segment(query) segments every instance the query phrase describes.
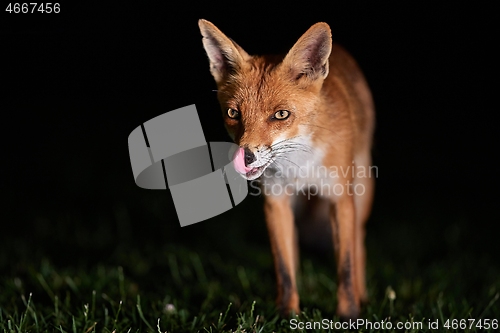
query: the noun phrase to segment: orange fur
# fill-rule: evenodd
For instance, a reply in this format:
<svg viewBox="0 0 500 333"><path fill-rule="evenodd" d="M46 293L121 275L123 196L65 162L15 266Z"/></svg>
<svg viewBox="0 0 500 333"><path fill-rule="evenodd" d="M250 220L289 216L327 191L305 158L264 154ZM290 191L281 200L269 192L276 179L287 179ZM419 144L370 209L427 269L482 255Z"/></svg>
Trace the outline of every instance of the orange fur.
<svg viewBox="0 0 500 333"><path fill-rule="evenodd" d="M344 170L362 167L368 170L371 164L370 154L374 123L374 110L370 91L362 73L353 58L340 46L332 45L330 27L325 23L316 23L303 35L285 56L251 56L210 22L200 19L199 24L210 63L210 70L216 81L218 89L218 98L223 112L226 129L236 143L247 150L256 159L247 166L253 168L251 172L244 175L248 180L259 179L263 190L270 189L273 184L298 189L302 183L309 188L323 184L342 189L341 193L319 193L320 199L330 207L329 218L332 228L339 283L337 314L346 318L354 318L359 316L361 302L366 300L365 270L364 226L371 208L373 189L373 177L358 177L350 172L342 172L334 178L313 173L321 168ZM294 208L299 201L296 196L286 192L278 194L270 193L265 194L265 213L275 264L278 288L278 306L283 313L299 312L299 298L296 287L297 250L294 222ZM294 168L298 169L304 168L314 172L305 176L290 172ZM286 110L288 118L281 120L275 119L279 110ZM352 190L357 186L362 186L364 193L356 196ZM288 170L280 174L276 171L286 165ZM227 115L231 108L237 117L232 118Z"/></svg>

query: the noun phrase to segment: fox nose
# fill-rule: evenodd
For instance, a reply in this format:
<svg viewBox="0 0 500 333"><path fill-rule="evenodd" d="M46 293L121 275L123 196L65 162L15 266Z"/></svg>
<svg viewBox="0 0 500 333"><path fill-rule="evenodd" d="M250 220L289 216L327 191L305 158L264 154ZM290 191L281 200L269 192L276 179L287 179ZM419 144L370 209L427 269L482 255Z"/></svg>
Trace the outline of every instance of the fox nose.
<svg viewBox="0 0 500 333"><path fill-rule="evenodd" d="M245 164L247 166L252 163L256 160L256 158L254 154L248 147L244 148Z"/></svg>

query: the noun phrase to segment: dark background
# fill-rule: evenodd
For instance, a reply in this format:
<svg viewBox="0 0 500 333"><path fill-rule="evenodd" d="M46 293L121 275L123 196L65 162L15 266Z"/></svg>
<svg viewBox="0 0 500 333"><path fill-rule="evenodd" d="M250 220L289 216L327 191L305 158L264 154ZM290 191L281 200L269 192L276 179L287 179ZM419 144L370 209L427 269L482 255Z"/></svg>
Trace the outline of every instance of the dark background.
<svg viewBox="0 0 500 333"><path fill-rule="evenodd" d="M235 209L216 218L185 228L180 228L169 192L144 190L135 186L128 156L127 136L140 124L167 111L196 103L207 141L229 140L223 129L215 93L197 23L199 17L210 20L251 54L284 52L315 22L324 21L331 25L334 40L347 48L359 62L373 91L377 114L374 160L379 169L374 210L368 229L369 249L377 250L377 235L383 235L390 258L414 258L423 268L430 259L449 256L459 249L468 249L476 256L492 256L500 250L498 243L497 144L497 113L494 47L498 40L498 26L491 7L438 3L368 2L288 4L281 7L248 2L228 4L175 2L161 4L123 3L114 5L62 3L60 14L9 14L2 9L0 37L2 58L0 69L2 122L2 194L1 224L2 268L9 268L16 262L46 256L58 264L114 260L116 251L132 244L138 247L180 246L218 252L230 251L229 256L237 257L249 246L268 246L259 198L249 198Z"/></svg>

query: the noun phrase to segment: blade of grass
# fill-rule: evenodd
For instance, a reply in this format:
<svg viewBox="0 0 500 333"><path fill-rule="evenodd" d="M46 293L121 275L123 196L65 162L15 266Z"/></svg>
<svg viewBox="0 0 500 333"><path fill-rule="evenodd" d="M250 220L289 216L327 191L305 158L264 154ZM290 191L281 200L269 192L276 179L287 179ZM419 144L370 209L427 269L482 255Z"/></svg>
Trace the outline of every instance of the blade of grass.
<svg viewBox="0 0 500 333"><path fill-rule="evenodd" d="M54 300L55 296L55 295L51 289L50 288L45 279L41 273L37 273L36 276L43 289L44 289L52 300Z"/></svg>
<svg viewBox="0 0 500 333"><path fill-rule="evenodd" d="M118 321L118 317L121 311L122 305L122 301L120 301L119 304L118 310L115 316L113 327L113 331L116 330L116 326Z"/></svg>
<svg viewBox="0 0 500 333"><path fill-rule="evenodd" d="M244 267L242 266L238 266L237 269L237 274L244 291L247 297L250 297L251 293L250 287L250 283Z"/></svg>
<svg viewBox="0 0 500 333"><path fill-rule="evenodd" d="M196 273L197 278L200 284L205 285L206 285L207 281L207 278L204 270L203 265L198 254L197 253L193 253L190 257L191 260Z"/></svg>
<svg viewBox="0 0 500 333"><path fill-rule="evenodd" d="M479 317L480 319L484 319L483 318L487 312L499 298L500 296L500 294L498 293L496 293L492 300L489 303L483 311Z"/></svg>
<svg viewBox="0 0 500 333"><path fill-rule="evenodd" d="M21 318L20 323L18 329L20 332L23 331L26 320L30 306L31 301L32 297L32 293L30 293L27 303L24 295L21 296L21 298L23 302L26 307L26 310L21 314Z"/></svg>
<svg viewBox="0 0 500 333"><path fill-rule="evenodd" d="M153 327L151 326L147 320L146 320L142 311L140 300L140 295L137 295L137 302L136 306L140 317L142 320L147 326L151 331L154 331Z"/></svg>

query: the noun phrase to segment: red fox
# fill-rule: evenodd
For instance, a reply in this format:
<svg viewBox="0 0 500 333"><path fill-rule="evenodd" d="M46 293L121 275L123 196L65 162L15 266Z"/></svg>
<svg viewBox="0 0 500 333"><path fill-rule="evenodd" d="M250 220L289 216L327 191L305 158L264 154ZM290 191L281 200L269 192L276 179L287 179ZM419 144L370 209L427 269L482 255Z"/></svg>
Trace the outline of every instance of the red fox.
<svg viewBox="0 0 500 333"><path fill-rule="evenodd" d="M300 312L296 280L296 271L298 263L297 238L293 215L297 207L304 204L314 205L314 212L309 216L311 220L320 217L323 211L331 225L338 277L337 314L343 319L359 317L361 303L367 300L365 273L365 223L371 210L374 182L373 177L365 170L371 170L371 149L374 126L374 108L371 93L363 75L354 59L340 46L332 43L330 27L325 23L318 23L309 28L284 56L251 56L210 22L202 19L198 21L204 47L209 58L210 70L217 84L217 94L222 110L225 126L230 136L239 147L234 158L234 168L247 179L259 181L265 199L264 209L274 262L277 282L277 305L283 315ZM310 192L316 196L310 201Z"/></svg>

